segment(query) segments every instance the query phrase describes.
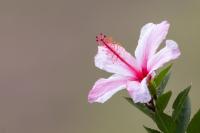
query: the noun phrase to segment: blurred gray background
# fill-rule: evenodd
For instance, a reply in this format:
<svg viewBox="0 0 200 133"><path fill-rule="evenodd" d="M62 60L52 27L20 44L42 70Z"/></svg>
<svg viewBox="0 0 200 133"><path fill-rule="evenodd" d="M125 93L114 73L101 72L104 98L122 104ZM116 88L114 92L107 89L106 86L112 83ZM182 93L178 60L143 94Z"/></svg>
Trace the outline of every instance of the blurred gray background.
<svg viewBox="0 0 200 133"><path fill-rule="evenodd" d="M144 124L151 127L155 127L150 119L145 116L126 102L122 97L127 95L126 91L119 92L114 97L104 104L89 104L87 101L87 95L96 80L101 77L107 77L111 74L102 71L95 67L93 62L94 56L97 51L97 45L95 41L95 37L100 31L113 37L116 41L120 42L127 50L133 54L139 37L140 28L146 23L151 22L159 23L163 20L168 20L171 24L170 30L167 38L176 40L181 48L182 55L178 60L174 61L173 74L167 87L173 91L173 97L185 87L192 82L193 87L190 94L192 105L192 115L200 108L200 85L199 74L200 62L199 58L200 54L200 1L196 0L120 0L16 0L1 0L0 3L0 133L141 133L145 132L142 126ZM171 113L169 106L165 111Z"/></svg>

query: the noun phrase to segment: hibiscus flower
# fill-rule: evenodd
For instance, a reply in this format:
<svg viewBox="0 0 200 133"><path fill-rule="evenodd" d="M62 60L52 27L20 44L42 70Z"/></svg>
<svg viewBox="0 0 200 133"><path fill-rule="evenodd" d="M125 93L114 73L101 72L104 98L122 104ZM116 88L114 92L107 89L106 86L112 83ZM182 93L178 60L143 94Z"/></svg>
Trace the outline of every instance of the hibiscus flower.
<svg viewBox="0 0 200 133"><path fill-rule="evenodd" d="M117 92L123 89L126 89L131 97L135 103L148 103L152 97L150 93L148 88L149 82L155 75L155 71L161 67L166 63L179 57L180 51L176 42L172 40L166 40L166 44L164 48L160 49L157 53L158 48L163 41L166 37L169 27L169 23L166 21L164 21L159 24L149 23L142 27L139 39L138 44L135 51L135 58L122 47L117 43L113 41L109 38L102 34L96 37L98 45L98 52L95 58L95 66L99 68L108 72L113 73L113 75L108 78L102 78L96 81L93 87L90 91L88 97L88 101L91 103L96 102L103 103L113 96Z"/></svg>

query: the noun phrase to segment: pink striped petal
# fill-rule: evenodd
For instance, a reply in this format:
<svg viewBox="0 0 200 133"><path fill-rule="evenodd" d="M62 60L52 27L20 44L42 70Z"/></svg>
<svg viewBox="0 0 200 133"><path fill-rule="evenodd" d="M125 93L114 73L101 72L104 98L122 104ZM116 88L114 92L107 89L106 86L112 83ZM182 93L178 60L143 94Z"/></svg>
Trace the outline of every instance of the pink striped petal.
<svg viewBox="0 0 200 133"><path fill-rule="evenodd" d="M151 72L158 69L159 68L163 66L163 65L171 60L173 60L179 57L181 53L180 52L180 51L176 42L172 40L167 40L166 42L166 46L157 53L154 55L152 57L148 62L148 70Z"/></svg>
<svg viewBox="0 0 200 133"><path fill-rule="evenodd" d="M90 91L88 97L88 101L91 103L96 102L103 103L109 99L111 97L117 92L123 89L125 89L128 78L126 77L122 77L118 75L115 74L113 75L107 79L102 78L96 81L95 85L93 87Z"/></svg>
<svg viewBox="0 0 200 133"><path fill-rule="evenodd" d="M127 84L127 89L129 93L129 94L132 98L135 103L146 103L150 101L151 100L151 96L148 89L147 84L147 79L145 78L141 81L143 82L133 81L129 81Z"/></svg>
<svg viewBox="0 0 200 133"><path fill-rule="evenodd" d="M148 59L155 53L160 44L165 38L168 32L169 27L169 23L166 21L164 21L159 24L147 23L149 24L144 25L142 29L141 30L140 39L139 37L138 45L135 52L136 59L138 63L139 63L142 68L146 68Z"/></svg>
<svg viewBox="0 0 200 133"><path fill-rule="evenodd" d="M135 61L134 57L126 51L125 50L124 48L116 44L112 44L114 45L109 45L114 51L115 49L115 54L121 55L119 56L124 60L121 60L115 55L107 47L103 46L98 46L98 52L96 56L95 57L95 66L99 68L108 72L109 72L122 75L129 76L135 76L135 72L130 68L133 67L135 69ZM127 63L131 64L128 67Z"/></svg>

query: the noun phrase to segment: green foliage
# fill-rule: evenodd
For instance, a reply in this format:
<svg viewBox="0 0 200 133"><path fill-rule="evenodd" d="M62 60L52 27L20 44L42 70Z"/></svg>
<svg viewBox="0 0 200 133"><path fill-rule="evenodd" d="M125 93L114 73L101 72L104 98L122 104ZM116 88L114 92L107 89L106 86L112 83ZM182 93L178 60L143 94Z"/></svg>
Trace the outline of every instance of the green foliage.
<svg viewBox="0 0 200 133"><path fill-rule="evenodd" d="M166 86L170 77L170 70L172 66L172 64L169 65L169 66L162 70L161 71L161 72L157 75L156 76L152 82L152 84L157 91L157 95L159 96L163 93Z"/></svg>
<svg viewBox="0 0 200 133"><path fill-rule="evenodd" d="M189 86L181 92L179 94L175 100L173 104L173 110L174 108L172 115L173 121L177 122L176 123L176 133L185 133L186 130L190 119L191 109L190 103L189 99L188 94L190 90L191 86Z"/></svg>
<svg viewBox="0 0 200 133"><path fill-rule="evenodd" d="M175 100L173 104L173 108L174 110L172 114L173 120L175 121L179 118L180 114L183 109L186 102L187 97L190 90L191 86L188 86L186 89L179 93L179 94Z"/></svg>
<svg viewBox="0 0 200 133"><path fill-rule="evenodd" d="M157 97L157 94L156 85L154 81L155 80L151 80L149 83L148 87L151 95L153 97Z"/></svg>
<svg viewBox="0 0 200 133"><path fill-rule="evenodd" d="M188 127L187 132L188 133L200 133L200 109L194 116L191 121Z"/></svg>
<svg viewBox="0 0 200 133"><path fill-rule="evenodd" d="M190 119L191 109L190 103L189 99L188 94L190 90L191 86L189 86L181 92L179 94L176 98L173 104L173 112L171 117L163 112L168 103L172 93L170 91L164 94L160 95L156 101L156 109L157 109L155 113L155 121L159 129L165 133L185 133Z"/></svg>
<svg viewBox="0 0 200 133"><path fill-rule="evenodd" d="M157 89L157 95L159 96L163 93L166 86L168 82L171 75L170 71L169 73L166 74L164 78L160 84Z"/></svg>
<svg viewBox="0 0 200 133"><path fill-rule="evenodd" d="M145 126L143 126L146 130L148 133L162 133L154 129L149 128Z"/></svg>
<svg viewBox="0 0 200 133"><path fill-rule="evenodd" d="M155 117L155 121L158 127L162 132L163 130L163 133L173 133L175 129L175 121L174 123L172 117L164 113L159 111L160 110L156 110Z"/></svg>
<svg viewBox="0 0 200 133"><path fill-rule="evenodd" d="M161 84L161 83L165 77L169 72L172 66L172 64L169 65L169 66L164 69L156 76L154 82L155 80L155 83L157 86Z"/></svg>
<svg viewBox="0 0 200 133"><path fill-rule="evenodd" d="M158 99L156 101L156 107L159 111L163 112L167 105L169 101L172 94L172 92L170 91L158 97Z"/></svg>
<svg viewBox="0 0 200 133"><path fill-rule="evenodd" d="M185 133L186 130L190 119L191 111L191 107L189 97L187 96L186 100L183 106L177 119L175 122L176 122L176 129L175 133Z"/></svg>

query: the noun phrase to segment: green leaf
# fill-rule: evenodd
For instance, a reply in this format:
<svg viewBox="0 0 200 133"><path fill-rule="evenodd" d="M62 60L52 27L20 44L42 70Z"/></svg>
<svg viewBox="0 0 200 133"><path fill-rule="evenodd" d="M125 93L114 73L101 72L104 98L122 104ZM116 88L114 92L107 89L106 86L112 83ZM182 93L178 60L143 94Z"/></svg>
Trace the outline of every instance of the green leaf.
<svg viewBox="0 0 200 133"><path fill-rule="evenodd" d="M149 128L145 126L143 126L146 130L148 133L162 133L154 129Z"/></svg>
<svg viewBox="0 0 200 133"><path fill-rule="evenodd" d="M186 88L186 89L179 93L179 94L175 100L174 104L173 102L173 106L174 112L173 110L172 117L175 122L178 118L180 114L184 107L187 97L191 87L191 85Z"/></svg>
<svg viewBox="0 0 200 133"><path fill-rule="evenodd" d="M191 109L190 101L188 95L181 111L180 112L179 116L176 121L176 132L174 133L185 133L190 119Z"/></svg>
<svg viewBox="0 0 200 133"><path fill-rule="evenodd" d="M169 79L170 75L170 73L169 72L172 66L172 64L169 65L169 66L162 70L161 71L154 79L152 85L153 83L154 88L158 89L157 90L157 94L158 96L162 94L163 93Z"/></svg>
<svg viewBox="0 0 200 133"><path fill-rule="evenodd" d="M170 65L161 71L155 78L155 80L154 80L156 85L160 85L161 83L168 73L172 66L172 64L170 64Z"/></svg>
<svg viewBox="0 0 200 133"><path fill-rule="evenodd" d="M173 122L173 119L168 115L164 113L159 111L160 110L156 110L155 117L155 121L159 129L165 133L173 133L175 129L175 122Z"/></svg>
<svg viewBox="0 0 200 133"><path fill-rule="evenodd" d="M151 80L149 83L148 87L151 95L152 96L156 99L157 97L157 89L156 91L157 88L155 83L154 80Z"/></svg>
<svg viewBox="0 0 200 133"><path fill-rule="evenodd" d="M172 92L170 91L158 97L158 99L156 101L156 106L159 111L163 112L167 105L172 94Z"/></svg>
<svg viewBox="0 0 200 133"><path fill-rule="evenodd" d="M155 113L143 104L141 103L134 103L132 99L133 98L125 97L126 100L131 104L141 111L148 116L154 120L155 114Z"/></svg>
<svg viewBox="0 0 200 133"><path fill-rule="evenodd" d="M200 133L200 109L194 116L191 121L187 129L187 133Z"/></svg>
<svg viewBox="0 0 200 133"><path fill-rule="evenodd" d="M161 82L159 86L158 85L157 94L159 96L163 93L166 86L169 80L171 73L170 72L166 74L164 78Z"/></svg>

